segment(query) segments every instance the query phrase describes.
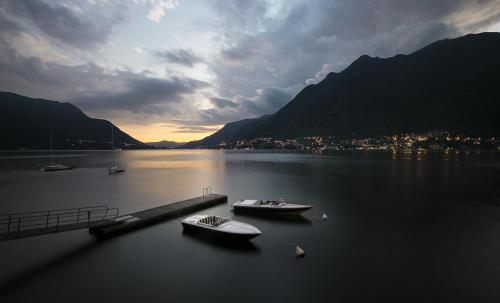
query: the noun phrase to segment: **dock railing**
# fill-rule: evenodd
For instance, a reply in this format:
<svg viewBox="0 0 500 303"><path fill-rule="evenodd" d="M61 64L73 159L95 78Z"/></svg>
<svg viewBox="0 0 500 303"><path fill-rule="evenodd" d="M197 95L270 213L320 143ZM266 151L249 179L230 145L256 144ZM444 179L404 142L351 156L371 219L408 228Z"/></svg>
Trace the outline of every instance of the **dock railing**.
<svg viewBox="0 0 500 303"><path fill-rule="evenodd" d="M0 234L12 233L14 232L19 235L21 232L34 229L55 232L61 231L67 227L90 227L92 222L107 220L115 220L119 212L119 208L110 208L107 206L92 206L87 207L64 209L58 209L34 212L24 212L8 214L0 214Z"/></svg>
<svg viewBox="0 0 500 303"><path fill-rule="evenodd" d="M206 187L204 188L203 189L203 197L210 196L212 195L212 188L210 187Z"/></svg>

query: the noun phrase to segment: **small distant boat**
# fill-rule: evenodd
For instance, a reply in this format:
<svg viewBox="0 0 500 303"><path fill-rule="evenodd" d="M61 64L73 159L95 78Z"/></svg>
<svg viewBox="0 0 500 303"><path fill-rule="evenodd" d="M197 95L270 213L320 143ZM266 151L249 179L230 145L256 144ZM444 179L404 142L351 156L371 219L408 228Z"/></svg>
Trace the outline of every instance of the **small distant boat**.
<svg viewBox="0 0 500 303"><path fill-rule="evenodd" d="M235 211L244 211L257 212L271 214L299 214L303 212L312 208L311 204L305 204L289 203L282 198L279 200L243 200L235 202L233 205Z"/></svg>
<svg viewBox="0 0 500 303"><path fill-rule="evenodd" d="M55 171L70 170L76 168L75 166L71 166L59 164L50 164L52 165L47 165L40 168L40 171L45 172Z"/></svg>
<svg viewBox="0 0 500 303"><path fill-rule="evenodd" d="M76 168L76 166L72 166L54 163L53 160L53 142L52 133L50 133L50 163L53 163L40 168L40 171L45 172L57 171L70 170Z"/></svg>
<svg viewBox="0 0 500 303"><path fill-rule="evenodd" d="M217 235L226 236L237 239L250 239L260 235L261 231L257 228L249 224L222 217L209 215L195 215L187 218L182 221L183 228L185 229L203 231L209 232Z"/></svg>
<svg viewBox="0 0 500 303"><path fill-rule="evenodd" d="M108 168L109 175L110 174L115 174L120 173L125 171L126 170L118 165L112 165L112 166Z"/></svg>

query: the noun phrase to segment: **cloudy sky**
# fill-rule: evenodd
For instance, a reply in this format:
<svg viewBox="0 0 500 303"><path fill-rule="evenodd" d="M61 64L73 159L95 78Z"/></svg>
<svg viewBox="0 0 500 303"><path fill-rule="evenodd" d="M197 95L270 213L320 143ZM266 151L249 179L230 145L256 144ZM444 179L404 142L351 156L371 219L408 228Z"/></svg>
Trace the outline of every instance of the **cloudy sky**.
<svg viewBox="0 0 500 303"><path fill-rule="evenodd" d="M500 31L500 0L278 0L85 0L66 1L20 0L0 0L0 90L16 92L24 95L74 103L91 116L110 120L137 139L145 141L167 140L186 141L204 137L228 122L275 112L307 84L316 83L331 71L341 71L362 54L384 57L411 52L435 40L484 31Z"/></svg>

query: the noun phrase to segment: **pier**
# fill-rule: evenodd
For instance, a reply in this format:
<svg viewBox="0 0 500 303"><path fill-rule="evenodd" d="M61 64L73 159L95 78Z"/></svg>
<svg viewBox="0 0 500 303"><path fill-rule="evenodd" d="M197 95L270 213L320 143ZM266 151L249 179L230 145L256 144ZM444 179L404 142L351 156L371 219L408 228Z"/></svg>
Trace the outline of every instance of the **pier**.
<svg viewBox="0 0 500 303"><path fill-rule="evenodd" d="M111 223L97 225L89 229L91 233L97 236L109 236L125 232L158 222L166 219L175 217L210 206L222 203L227 203L227 195L211 194L207 194L202 196L190 199L172 203L125 215L118 217Z"/></svg>
<svg viewBox="0 0 500 303"><path fill-rule="evenodd" d="M11 240L42 235L46 234L70 231L80 229L89 228L112 222L117 218L119 211L117 208L112 208L104 205L102 206L95 206L66 209L56 209L32 212L24 212L8 214L0 214L0 241Z"/></svg>
<svg viewBox="0 0 500 303"><path fill-rule="evenodd" d="M127 232L144 226L149 225L171 218L186 214L203 208L222 203L227 203L228 199L227 195L213 194L210 188L204 188L202 196L163 205L136 212L123 215L119 215L119 210L116 208L110 208L106 206L99 206L54 210L35 212L26 212L0 215L0 241L10 240L81 229L89 229L89 232L99 237L105 237Z"/></svg>

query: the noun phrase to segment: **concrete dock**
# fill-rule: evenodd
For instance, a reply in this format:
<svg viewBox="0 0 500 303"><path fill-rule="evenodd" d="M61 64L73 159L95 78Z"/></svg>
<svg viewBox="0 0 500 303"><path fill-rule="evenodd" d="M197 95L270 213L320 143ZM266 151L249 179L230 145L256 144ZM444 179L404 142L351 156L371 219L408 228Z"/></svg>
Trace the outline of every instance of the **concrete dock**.
<svg viewBox="0 0 500 303"><path fill-rule="evenodd" d="M223 203L227 203L228 199L227 195L211 194L164 205L137 212L119 216L116 220L104 225L100 224L96 226L91 226L89 230L93 235L104 237L126 232L170 218L175 217L194 211L213 205Z"/></svg>

